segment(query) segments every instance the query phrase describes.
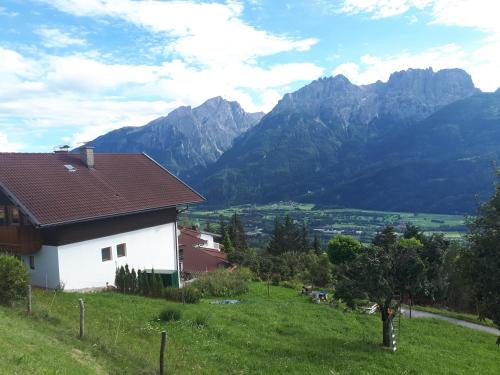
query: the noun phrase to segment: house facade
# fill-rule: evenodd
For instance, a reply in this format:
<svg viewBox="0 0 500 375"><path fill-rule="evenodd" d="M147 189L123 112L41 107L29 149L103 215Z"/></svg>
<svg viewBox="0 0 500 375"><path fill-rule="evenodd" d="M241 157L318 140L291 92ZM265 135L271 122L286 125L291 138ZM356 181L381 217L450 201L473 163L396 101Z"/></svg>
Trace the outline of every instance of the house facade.
<svg viewBox="0 0 500 375"><path fill-rule="evenodd" d="M177 221L178 210L190 204L202 202L202 197L145 154L94 154L92 148L84 147L79 155L66 152L58 152L51 154L14 154L0 153L0 251L8 251L20 257L29 269L32 284L47 288L63 287L68 290L94 289L114 285L115 269L126 264L133 268L161 274L165 284L178 286L180 273Z"/></svg>

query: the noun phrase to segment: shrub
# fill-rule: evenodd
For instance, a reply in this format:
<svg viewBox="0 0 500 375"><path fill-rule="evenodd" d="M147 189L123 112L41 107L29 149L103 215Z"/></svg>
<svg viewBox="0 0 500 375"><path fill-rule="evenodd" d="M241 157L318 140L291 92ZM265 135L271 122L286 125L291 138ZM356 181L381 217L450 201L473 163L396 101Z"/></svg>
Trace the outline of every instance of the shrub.
<svg viewBox="0 0 500 375"><path fill-rule="evenodd" d="M198 303L201 297L201 293L194 287L189 285L182 288L168 287L164 289L163 294L164 298L171 301L180 302L191 304Z"/></svg>
<svg viewBox="0 0 500 375"><path fill-rule="evenodd" d="M29 279L26 269L22 261L15 257L7 254L0 254L0 304L9 305L13 302L26 296Z"/></svg>
<svg viewBox="0 0 500 375"><path fill-rule="evenodd" d="M198 314L195 318L194 324L199 328L200 328L208 326L208 321L209 319L207 315Z"/></svg>
<svg viewBox="0 0 500 375"><path fill-rule="evenodd" d="M158 318L162 321L166 322L173 321L177 321L181 319L181 312L179 309L173 308L167 308L163 310L160 313Z"/></svg>
<svg viewBox="0 0 500 375"><path fill-rule="evenodd" d="M195 280L192 285L198 289L204 296L225 297L240 295L248 291L248 287L252 277L252 273L247 269L242 268L232 272L223 269L210 273L208 273Z"/></svg>

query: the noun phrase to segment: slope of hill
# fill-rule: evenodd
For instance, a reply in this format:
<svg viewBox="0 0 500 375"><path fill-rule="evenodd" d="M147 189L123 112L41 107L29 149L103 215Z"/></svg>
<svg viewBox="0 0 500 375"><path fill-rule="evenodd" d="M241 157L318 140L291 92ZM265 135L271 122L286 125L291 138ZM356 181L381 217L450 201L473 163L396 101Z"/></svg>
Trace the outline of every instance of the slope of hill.
<svg viewBox="0 0 500 375"><path fill-rule="evenodd" d="M171 112L165 117L159 118L142 127L129 127L118 129L97 138L88 143L96 148L96 152L145 152L165 166L174 173L179 175L193 168L203 168L217 160L223 152L231 146L235 138L255 125L262 117L264 113L246 113L237 102L226 101L220 97L214 97L196 108L186 107L180 107Z"/></svg>
<svg viewBox="0 0 500 375"><path fill-rule="evenodd" d="M399 201L393 202L393 193L399 194L408 187L402 182L400 190L398 179L405 176L394 175L392 182L396 191L389 193L384 185L371 189L369 176L378 171L388 173L384 181L391 178L390 165L396 165L398 160L407 159L404 148L391 149L395 143L395 133L399 137L414 136L413 132L427 132L419 123L432 114L453 102L466 98L478 93L467 73L457 69L439 71L412 69L392 74L387 83L378 82L371 85L355 86L342 76L318 80L292 94L287 94L261 122L237 140L234 145L210 168L205 176L192 181L205 195L211 204L233 204L253 202L261 203L284 200L294 200L351 207L398 210L435 211L444 208L457 212L470 208L471 203L455 205L457 199L453 198L449 205L429 206L427 202L418 203L418 195L427 193L418 191L418 185L408 190ZM413 159L425 170L427 158L422 155ZM441 189L440 193L432 196L432 200L446 198L446 192ZM358 189L353 181L366 179L365 187ZM368 199L357 201L362 193L373 198L373 203ZM405 205L400 203L409 196L413 202ZM348 187L357 192L351 196ZM474 192L477 185L467 187ZM454 166L456 171L460 174L460 166ZM389 161L387 168L379 166ZM384 157L391 152L391 158ZM435 142L444 141L442 137ZM472 119L477 114L471 113Z"/></svg>
<svg viewBox="0 0 500 375"><path fill-rule="evenodd" d="M166 330L168 335L165 359L165 374L316 374L399 374L415 369L421 374L444 374L453 369L453 374L498 374L498 349L493 335L431 319L401 319L401 340L396 354L390 354L381 349L381 317L311 303L309 298L297 295L296 290L272 285L268 296L266 283L252 283L249 293L241 296L243 303L232 305L214 305L205 300L195 305L191 305L110 292L100 293L71 293L35 290L33 302L34 316L28 316L23 312L0 306L0 374L157 374L161 331ZM86 338L78 340L78 298L86 300ZM182 312L181 320L173 322L161 322L156 318L164 308L175 308ZM198 316L205 317L203 326L195 323Z"/></svg>

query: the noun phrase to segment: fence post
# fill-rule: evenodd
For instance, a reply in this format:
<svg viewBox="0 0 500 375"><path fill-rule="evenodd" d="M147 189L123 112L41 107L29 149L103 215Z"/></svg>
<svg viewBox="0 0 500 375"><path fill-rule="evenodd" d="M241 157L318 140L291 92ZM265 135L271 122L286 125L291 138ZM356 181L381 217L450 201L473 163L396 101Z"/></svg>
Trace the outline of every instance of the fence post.
<svg viewBox="0 0 500 375"><path fill-rule="evenodd" d="M28 285L28 303L27 310L28 308L28 313L31 314L32 310L32 286L30 285Z"/></svg>
<svg viewBox="0 0 500 375"><path fill-rule="evenodd" d="M165 374L164 369L164 358L166 346L166 340L167 336L166 331L162 331L161 334L161 340L160 359L160 375L164 375Z"/></svg>
<svg viewBox="0 0 500 375"><path fill-rule="evenodd" d="M81 339L84 337L84 328L85 310L84 303L83 299L79 299L80 315L80 333L79 335Z"/></svg>

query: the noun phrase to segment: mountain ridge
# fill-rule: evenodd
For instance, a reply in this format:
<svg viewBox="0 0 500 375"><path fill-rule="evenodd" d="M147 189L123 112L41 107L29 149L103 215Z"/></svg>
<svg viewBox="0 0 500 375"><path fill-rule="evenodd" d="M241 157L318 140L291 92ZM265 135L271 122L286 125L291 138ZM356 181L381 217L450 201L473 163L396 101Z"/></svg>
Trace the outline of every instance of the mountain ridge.
<svg viewBox="0 0 500 375"><path fill-rule="evenodd" d="M96 152L118 152L125 151L145 152L177 175L182 175L195 168L202 169L214 162L232 145L234 139L258 123L264 114L260 112L254 113L247 113L236 101L228 101L219 96L207 100L198 107L184 106L178 107L166 115L158 118L141 127L125 127L110 132L95 139L87 144L96 148Z"/></svg>

